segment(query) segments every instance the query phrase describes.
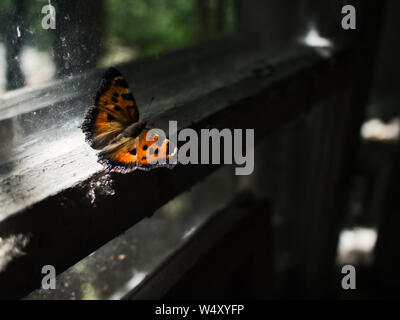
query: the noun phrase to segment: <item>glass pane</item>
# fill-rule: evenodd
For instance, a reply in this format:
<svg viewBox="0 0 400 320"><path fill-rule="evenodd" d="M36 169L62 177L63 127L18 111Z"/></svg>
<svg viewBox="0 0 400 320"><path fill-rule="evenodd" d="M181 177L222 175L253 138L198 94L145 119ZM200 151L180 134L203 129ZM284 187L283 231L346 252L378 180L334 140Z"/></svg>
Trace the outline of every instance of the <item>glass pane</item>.
<svg viewBox="0 0 400 320"><path fill-rule="evenodd" d="M42 1L4 0L0 2L0 93L25 86L33 86L53 79L80 73L98 66L108 66L151 54L157 54L186 47L203 41L229 34L234 30L234 0L102 0L94 0L80 1L76 0ZM51 5L55 10L55 25L51 25L52 10Z"/></svg>

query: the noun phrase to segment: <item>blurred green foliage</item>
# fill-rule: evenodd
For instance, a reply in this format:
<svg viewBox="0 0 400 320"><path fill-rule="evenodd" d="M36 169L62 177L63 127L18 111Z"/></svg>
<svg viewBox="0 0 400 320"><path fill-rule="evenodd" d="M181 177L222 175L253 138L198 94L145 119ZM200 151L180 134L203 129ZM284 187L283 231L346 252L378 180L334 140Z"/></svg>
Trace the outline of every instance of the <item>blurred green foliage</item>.
<svg viewBox="0 0 400 320"><path fill-rule="evenodd" d="M67 16L81 10L89 10L93 8L92 4L85 6L80 6L78 0L0 0L0 42L4 43L8 49L17 46L21 47L27 45L32 46L40 50L49 50L56 56L62 56L80 46L87 46L94 51L93 45L106 56L117 55L124 47L134 51L134 57L163 52L185 47L206 40L228 34L234 30L234 0L103 0L93 1L95 6L103 8L103 14L98 18L105 23L98 26L105 32L97 32L99 40L93 44L88 41L94 37L92 27ZM41 24L43 18L42 7L50 3L57 8L57 30L43 30ZM57 48L55 40L60 30L69 38L66 46ZM68 28L77 32L82 32L82 38L73 33L68 33ZM63 12L68 5L73 6L69 13Z"/></svg>
<svg viewBox="0 0 400 320"><path fill-rule="evenodd" d="M141 53L153 53L162 51L166 48L169 49L182 46L195 41L196 35L196 12L192 1L184 0L131 0L123 2L116 0L106 0L106 5L108 17L108 37L124 46L133 47L140 49Z"/></svg>
<svg viewBox="0 0 400 320"><path fill-rule="evenodd" d="M140 54L150 54L180 48L200 41L209 38L232 31L234 22L233 0L128 0L124 1L118 0L106 0L107 23L108 23L107 38L121 45L138 49ZM209 25L210 34L206 35L202 34L201 22L199 16L199 4L206 7L207 22ZM217 2L223 3L224 7L223 16L224 26L224 30L217 30Z"/></svg>

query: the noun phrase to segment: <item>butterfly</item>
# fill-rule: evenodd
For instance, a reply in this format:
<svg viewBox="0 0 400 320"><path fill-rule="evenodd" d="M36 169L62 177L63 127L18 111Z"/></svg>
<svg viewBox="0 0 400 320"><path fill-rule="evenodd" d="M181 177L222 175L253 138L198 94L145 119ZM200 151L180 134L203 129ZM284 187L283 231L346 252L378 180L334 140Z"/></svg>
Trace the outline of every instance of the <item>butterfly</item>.
<svg viewBox="0 0 400 320"><path fill-rule="evenodd" d="M137 169L147 171L159 167L167 167L171 169L175 166L169 160L176 154L177 150L166 137L146 127L146 121L139 120L139 111L133 95L126 80L120 72L114 68L109 68L104 75L99 89L94 99L94 105L90 107L87 111L81 128L86 137L86 140L92 148L101 150L98 156L98 162L104 165L108 172L128 173Z"/></svg>

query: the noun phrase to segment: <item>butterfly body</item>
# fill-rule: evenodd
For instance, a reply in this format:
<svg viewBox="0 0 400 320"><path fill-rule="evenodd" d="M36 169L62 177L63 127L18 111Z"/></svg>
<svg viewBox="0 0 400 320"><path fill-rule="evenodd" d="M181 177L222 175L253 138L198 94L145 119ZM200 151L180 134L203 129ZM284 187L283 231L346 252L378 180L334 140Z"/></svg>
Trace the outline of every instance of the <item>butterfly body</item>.
<svg viewBox="0 0 400 320"><path fill-rule="evenodd" d="M88 109L83 123L81 127L86 136L86 139L92 148L102 150L99 154L99 162L105 166L107 171L114 172L127 173L137 169L144 170L148 170L159 167L164 167L172 168L174 165L167 162L176 153L176 147L170 155L170 150L169 140L162 136L152 133L149 128L146 128L146 121L139 120L139 112L135 100L126 80L118 70L111 68L106 71L99 90L96 95L94 105Z"/></svg>

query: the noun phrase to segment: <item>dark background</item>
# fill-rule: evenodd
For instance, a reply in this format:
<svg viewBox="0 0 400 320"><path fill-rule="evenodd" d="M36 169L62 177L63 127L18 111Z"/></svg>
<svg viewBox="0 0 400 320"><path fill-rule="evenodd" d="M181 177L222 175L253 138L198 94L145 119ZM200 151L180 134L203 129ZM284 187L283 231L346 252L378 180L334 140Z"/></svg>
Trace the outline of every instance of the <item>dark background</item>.
<svg viewBox="0 0 400 320"><path fill-rule="evenodd" d="M263 54L263 58L272 61L295 55L299 47L313 47L321 55L329 54L330 47L337 49L350 48L354 54L340 85L340 79L334 79L329 96L310 106L306 111L259 142L256 151L256 170L252 176L237 183L246 186L252 204L248 206L264 214L245 219L214 244L165 294L165 298L341 298L345 299L399 297L400 287L399 219L400 161L400 103L397 77L400 71L398 38L400 5L398 1L347 1L177 0L151 0L53 1L57 11L57 30L43 30L38 22L43 16L41 9L45 1L8 0L0 4L0 74L0 92L7 95L15 89L34 88L58 79L62 81L113 65L140 63L148 57L159 57L196 46L206 51L221 46L228 38ZM341 267L347 264L355 265L357 272L357 290L342 290L341 285ZM357 30L341 29L341 6L352 3L357 11ZM3 150L8 150L7 127L3 126L0 139ZM312 44L310 34L319 39L329 40L330 45ZM2 170L6 172L9 159L4 151L1 160ZM244 111L239 115L251 124L253 119ZM260 104L259 113L265 112L264 104ZM153 91L152 95L156 100L161 96ZM152 64L146 63L152 73Z"/></svg>

